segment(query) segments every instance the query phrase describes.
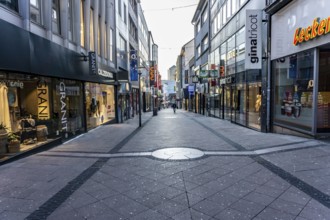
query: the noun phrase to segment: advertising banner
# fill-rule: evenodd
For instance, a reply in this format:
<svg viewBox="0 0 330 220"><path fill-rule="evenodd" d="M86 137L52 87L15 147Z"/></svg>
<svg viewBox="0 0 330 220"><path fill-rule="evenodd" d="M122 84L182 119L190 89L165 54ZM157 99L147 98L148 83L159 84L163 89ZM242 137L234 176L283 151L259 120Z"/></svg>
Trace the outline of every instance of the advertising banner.
<svg viewBox="0 0 330 220"><path fill-rule="evenodd" d="M149 70L149 74L150 86L154 86L155 82L155 68L153 60L152 62L151 60Z"/></svg>
<svg viewBox="0 0 330 220"><path fill-rule="evenodd" d="M131 81L138 81L138 68L137 51L135 50L131 50L130 53L130 75Z"/></svg>
<svg viewBox="0 0 330 220"><path fill-rule="evenodd" d="M245 60L245 69L261 69L262 67L262 42L261 37L262 29L261 31L262 25L262 14L261 10L246 10L246 39Z"/></svg>

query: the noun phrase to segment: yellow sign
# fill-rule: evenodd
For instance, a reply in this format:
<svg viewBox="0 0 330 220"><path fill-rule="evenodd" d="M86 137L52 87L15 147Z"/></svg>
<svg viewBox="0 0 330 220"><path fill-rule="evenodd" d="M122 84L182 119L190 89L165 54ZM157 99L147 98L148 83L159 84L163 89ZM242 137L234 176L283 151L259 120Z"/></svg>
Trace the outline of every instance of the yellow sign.
<svg viewBox="0 0 330 220"><path fill-rule="evenodd" d="M328 34L330 31L330 15L328 18L321 20L319 19L321 18L315 18L312 24L306 28L297 28L295 32L294 37L293 44L296 46L301 43L310 41L311 40L317 37Z"/></svg>
<svg viewBox="0 0 330 220"><path fill-rule="evenodd" d="M154 81L155 79L154 68L152 65L149 70L149 73L150 81Z"/></svg>
<svg viewBox="0 0 330 220"><path fill-rule="evenodd" d="M45 83L47 82L40 82L37 87L38 101L38 119L45 120L50 118L49 101L49 96L48 85Z"/></svg>

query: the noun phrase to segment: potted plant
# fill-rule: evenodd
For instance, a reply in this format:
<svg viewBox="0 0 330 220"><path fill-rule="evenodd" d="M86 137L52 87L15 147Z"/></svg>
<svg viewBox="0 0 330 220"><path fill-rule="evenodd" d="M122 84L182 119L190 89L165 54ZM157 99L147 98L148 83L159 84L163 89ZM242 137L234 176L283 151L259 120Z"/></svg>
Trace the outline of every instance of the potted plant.
<svg viewBox="0 0 330 220"><path fill-rule="evenodd" d="M9 153L16 153L20 151L20 139L19 135L18 135L14 133L9 133L8 138L8 149Z"/></svg>
<svg viewBox="0 0 330 220"><path fill-rule="evenodd" d="M7 153L7 147L6 149L7 141L8 137L7 128L4 124L5 123L0 122L0 154Z"/></svg>

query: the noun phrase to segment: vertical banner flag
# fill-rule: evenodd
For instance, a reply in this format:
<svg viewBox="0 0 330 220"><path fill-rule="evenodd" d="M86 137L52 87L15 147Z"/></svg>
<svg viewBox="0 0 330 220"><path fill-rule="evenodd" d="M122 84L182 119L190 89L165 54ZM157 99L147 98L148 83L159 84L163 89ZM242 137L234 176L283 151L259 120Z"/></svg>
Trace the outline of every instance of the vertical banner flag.
<svg viewBox="0 0 330 220"><path fill-rule="evenodd" d="M155 83L155 72L154 61L150 61L149 72L150 87L151 85L152 87Z"/></svg>
<svg viewBox="0 0 330 220"><path fill-rule="evenodd" d="M137 66L138 68L137 61L137 51L135 50L131 50L130 53L130 75L131 81L138 81L138 70Z"/></svg>
<svg viewBox="0 0 330 220"><path fill-rule="evenodd" d="M262 29L261 31L262 25L262 14L261 10L246 10L246 39L245 60L245 69L261 69L262 67L262 44L261 35Z"/></svg>

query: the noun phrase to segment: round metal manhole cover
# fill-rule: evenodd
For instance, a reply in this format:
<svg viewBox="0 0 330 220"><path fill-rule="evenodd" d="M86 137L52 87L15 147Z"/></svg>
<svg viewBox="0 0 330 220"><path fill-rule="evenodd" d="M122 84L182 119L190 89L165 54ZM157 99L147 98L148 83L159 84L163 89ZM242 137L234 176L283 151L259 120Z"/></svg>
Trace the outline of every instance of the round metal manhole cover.
<svg viewBox="0 0 330 220"><path fill-rule="evenodd" d="M159 159L170 160L186 160L199 158L205 155L204 154L202 151L196 149L190 148L165 148L163 149L157 150L152 153L152 156Z"/></svg>

